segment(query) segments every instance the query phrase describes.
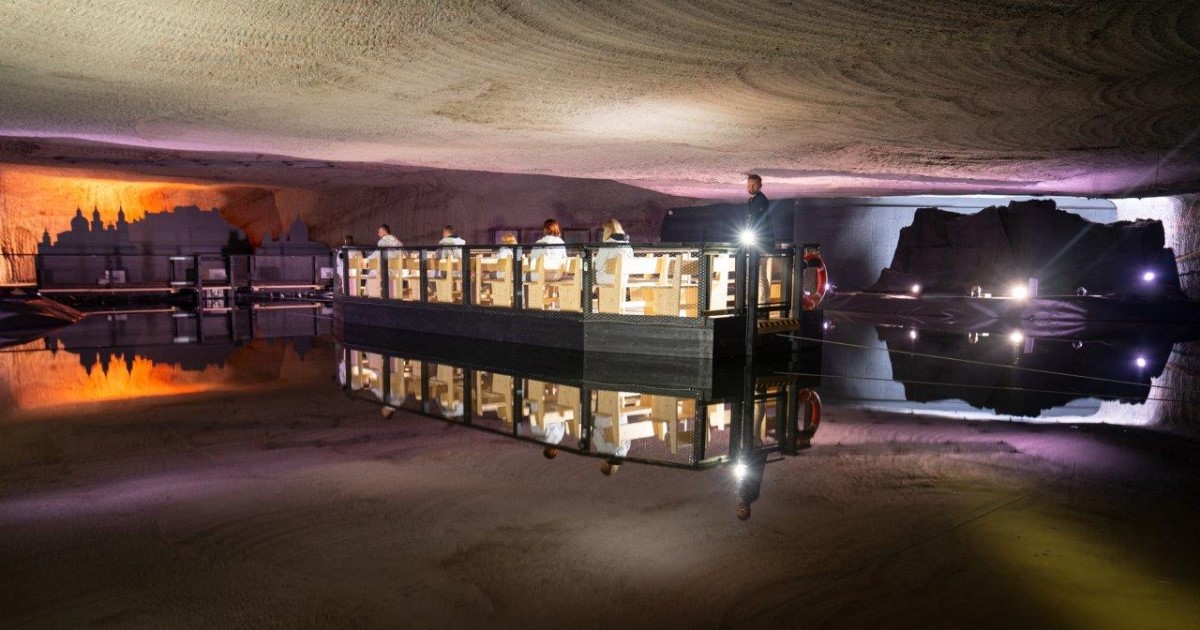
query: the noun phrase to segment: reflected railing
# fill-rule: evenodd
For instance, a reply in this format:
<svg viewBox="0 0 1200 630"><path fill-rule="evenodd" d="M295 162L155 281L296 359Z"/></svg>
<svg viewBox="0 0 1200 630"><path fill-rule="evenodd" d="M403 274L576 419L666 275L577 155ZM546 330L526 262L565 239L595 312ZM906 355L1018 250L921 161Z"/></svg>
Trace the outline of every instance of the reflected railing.
<svg viewBox="0 0 1200 630"><path fill-rule="evenodd" d="M758 284L758 317L797 317L800 306L793 297L802 283L793 249L778 249L747 257L746 249L726 244L603 244L460 246L389 248L345 247L339 253L338 293L351 297L487 308L500 308L604 316L652 316L695 319L744 313L747 276ZM757 265L756 273L746 274L750 264Z"/></svg>
<svg viewBox="0 0 1200 630"><path fill-rule="evenodd" d="M640 391L618 390L486 370L343 347L339 352L338 382L349 393L382 405L385 415L400 409L537 444L552 458L560 450L601 458L606 475L625 461L688 468L705 468L732 461L756 460L759 450L792 454L808 446L819 422L819 397L793 376L754 377L738 394L710 397L693 391L663 390L647 386Z"/></svg>

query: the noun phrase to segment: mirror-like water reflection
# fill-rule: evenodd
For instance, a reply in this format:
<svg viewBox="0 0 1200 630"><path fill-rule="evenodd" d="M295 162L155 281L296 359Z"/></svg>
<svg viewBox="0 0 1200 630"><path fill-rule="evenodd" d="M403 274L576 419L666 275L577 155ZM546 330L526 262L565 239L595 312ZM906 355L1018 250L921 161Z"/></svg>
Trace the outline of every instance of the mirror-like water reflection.
<svg viewBox="0 0 1200 630"><path fill-rule="evenodd" d="M826 379L823 391L829 400L868 408L909 411L973 419L1005 419L1149 425L1178 416L1177 410L1188 406L1197 389L1196 374L1174 364L1187 357L1194 331L1177 329L1077 327L1071 330L1049 329L1036 323L993 322L969 327L934 322L878 324L855 317L834 314L827 323L823 370Z"/></svg>
<svg viewBox="0 0 1200 630"><path fill-rule="evenodd" d="M68 405L243 389L277 380L291 360L302 360L317 339L330 335L331 323L316 304L294 308L240 310L203 314L165 310L145 312L97 313L39 339L0 349L0 418L30 411Z"/></svg>
<svg viewBox="0 0 1200 630"><path fill-rule="evenodd" d="M384 416L401 409L542 446L545 457L553 458L561 451L601 459L601 471L608 476L626 462L706 470L730 462L738 482L741 514L749 516L749 505L757 498L763 468L774 454L792 455L809 446L820 420L820 399L812 387L817 379L781 374L768 367L766 374L758 373L764 365L751 364L725 378L736 382L715 385L710 389L655 386L651 381L638 389L604 382L604 374L590 374L586 379L548 378L492 369L481 369L432 360L403 357L343 346L337 373L340 385L351 395L380 404Z"/></svg>

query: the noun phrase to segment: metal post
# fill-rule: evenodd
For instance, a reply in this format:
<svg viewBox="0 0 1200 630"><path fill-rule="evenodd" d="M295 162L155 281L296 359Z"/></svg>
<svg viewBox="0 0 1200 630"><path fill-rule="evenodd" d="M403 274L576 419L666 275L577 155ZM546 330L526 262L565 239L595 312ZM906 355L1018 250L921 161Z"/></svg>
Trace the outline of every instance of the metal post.
<svg viewBox="0 0 1200 630"><path fill-rule="evenodd" d="M427 415L431 413L432 406L429 397L429 385L430 371L428 362L421 361L421 393L422 413Z"/></svg>
<svg viewBox="0 0 1200 630"><path fill-rule="evenodd" d="M701 247L699 256L697 280L698 287L697 308L697 317L703 317L705 312L709 309L709 296L711 289L710 255Z"/></svg>
<svg viewBox="0 0 1200 630"><path fill-rule="evenodd" d="M746 320L745 333L745 356L749 357L753 356L756 342L759 293L759 253L756 246L749 246L745 258L747 272L744 277L745 299L745 316Z"/></svg>
<svg viewBox="0 0 1200 630"><path fill-rule="evenodd" d="M786 273L781 276L781 299L787 310L784 316L790 318L795 317L799 317L799 313L792 306L792 298L794 290L794 285L795 271L797 261L794 248L790 254L792 255L782 258L787 262Z"/></svg>
<svg viewBox="0 0 1200 630"><path fill-rule="evenodd" d="M419 262L419 277L420 281L419 292L419 301L423 303L428 301L428 264L425 251L418 250Z"/></svg>
<svg viewBox="0 0 1200 630"><path fill-rule="evenodd" d="M460 264L459 264L461 280L460 286L462 294L462 298L464 306L471 306L472 302L471 298L472 282L470 267L470 253L466 245L460 246Z"/></svg>
<svg viewBox="0 0 1200 630"><path fill-rule="evenodd" d="M473 421L473 400L472 400L474 380L474 371L467 368L462 368L463 372L463 416L462 420L465 425L471 425Z"/></svg>
<svg viewBox="0 0 1200 630"><path fill-rule="evenodd" d="M389 260L385 253L381 253L380 260L380 278L381 284L380 297L383 299L390 299L391 295L391 291L389 273Z"/></svg>
<svg viewBox="0 0 1200 630"><path fill-rule="evenodd" d="M594 421L592 409L592 389L580 386L580 390L581 412L580 410L581 426L581 432L578 450L582 452L586 452L590 451Z"/></svg>
<svg viewBox="0 0 1200 630"><path fill-rule="evenodd" d="M514 437L519 437L519 428L521 423L523 408L523 395L524 389L522 385L525 379L514 377L512 380L512 398L513 402L512 415L513 420L512 433Z"/></svg>
<svg viewBox="0 0 1200 630"><path fill-rule="evenodd" d="M350 255L351 251L343 246L340 251L342 272L343 296L347 297L351 297L350 286ZM253 266L253 261L250 262Z"/></svg>
<svg viewBox="0 0 1200 630"><path fill-rule="evenodd" d="M790 282L791 286L789 307L791 311L791 317L798 318L803 318L803 313L804 273L807 267L807 263L804 259L803 249L793 251L792 277Z"/></svg>
<svg viewBox="0 0 1200 630"><path fill-rule="evenodd" d="M696 411L693 429L693 455L695 463L699 463L705 459L705 455L707 440L707 405L704 401L697 399L696 404Z"/></svg>
<svg viewBox="0 0 1200 630"><path fill-rule="evenodd" d="M383 362L383 366L381 378L382 390L382 401L385 406L391 406L390 398L391 394L391 358L386 355L381 355Z"/></svg>
<svg viewBox="0 0 1200 630"><path fill-rule="evenodd" d="M584 274L582 280L582 314L587 315L592 313L592 297L593 281L591 248L584 246L581 250L581 272Z"/></svg>
<svg viewBox="0 0 1200 630"><path fill-rule="evenodd" d="M524 309L523 296L523 281L522 256L518 253L519 249L515 247L513 259L513 277L511 280L513 283L513 309Z"/></svg>

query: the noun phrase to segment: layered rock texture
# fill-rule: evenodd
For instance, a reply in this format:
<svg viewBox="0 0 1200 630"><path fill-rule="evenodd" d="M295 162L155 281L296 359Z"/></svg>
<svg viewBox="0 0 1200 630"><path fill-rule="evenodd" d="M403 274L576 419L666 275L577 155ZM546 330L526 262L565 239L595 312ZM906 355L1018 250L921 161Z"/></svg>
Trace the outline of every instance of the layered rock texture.
<svg viewBox="0 0 1200 630"><path fill-rule="evenodd" d="M927 293L969 294L974 286L998 295L1007 295L1014 284L1026 285L1028 278L1036 278L1039 295L1074 295L1081 287L1091 294L1183 296L1173 250L1164 247L1163 224L1154 220L1123 221L1101 225L1056 208L1052 200L1038 200L989 207L970 216L929 208L918 209L912 225L902 229L893 261L870 291L906 294L917 284Z"/></svg>
<svg viewBox="0 0 1200 630"><path fill-rule="evenodd" d="M147 147L285 155L314 160L371 161L451 169L611 179L684 196L733 200L741 174L756 169L769 178L772 196L925 192L1026 192L1125 196L1195 191L1200 173L1200 4L1190 0L1123 1L1017 0L1007 2L882 0L737 0L615 0L606 2L363 0L211 0L187 2L81 2L77 0L14 0L0 4L0 135L96 139Z"/></svg>

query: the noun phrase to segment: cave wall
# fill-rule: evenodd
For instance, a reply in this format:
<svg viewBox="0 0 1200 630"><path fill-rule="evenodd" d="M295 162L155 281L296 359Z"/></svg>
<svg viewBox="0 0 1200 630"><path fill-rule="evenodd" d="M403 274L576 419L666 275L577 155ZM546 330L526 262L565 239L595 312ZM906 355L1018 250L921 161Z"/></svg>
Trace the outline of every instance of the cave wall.
<svg viewBox="0 0 1200 630"><path fill-rule="evenodd" d="M912 223L916 210L922 207L934 207L961 214L971 214L991 205L1007 203L1009 197L973 196L896 196L890 197L807 198L798 200L795 222L795 239L797 243L820 242L823 256L830 271L830 280L840 291L860 291L873 284L879 277L880 271L889 266L899 240L900 230ZM1118 219L1114 205L1111 201L1064 197L1052 197L1058 207L1097 222L1110 222ZM1014 200L1031 199L1027 197L1013 197Z"/></svg>
<svg viewBox="0 0 1200 630"><path fill-rule="evenodd" d="M339 245L344 235L352 234L359 243L374 244L377 225L388 222L401 240L409 245L436 244L443 225L454 224L469 243L487 243L491 227L535 227L553 216L565 227L598 228L608 217L619 218L634 240L657 240L663 216L669 208L696 203L695 199L675 197L611 181L541 176L393 167L340 167L331 174L308 175L270 163L247 162L234 171L212 169L212 181L205 181L203 165L175 171L177 179L147 173L0 164L0 284L34 281L32 256L45 228L53 238L67 229L78 206L90 217L93 206L99 209L103 223L114 223L118 209L123 207L130 221L183 204L219 209L223 218L246 233L253 245L283 233L297 217L309 226L311 239ZM247 181L228 181L233 174ZM152 161L143 170L158 167Z"/></svg>
<svg viewBox="0 0 1200 630"><path fill-rule="evenodd" d="M1166 246L1174 251L1182 289L1185 295L1194 299L1200 299L1200 194L1162 197L1119 199L1114 200L1120 220L1135 221L1139 219L1152 219L1162 222Z"/></svg>
<svg viewBox="0 0 1200 630"><path fill-rule="evenodd" d="M1165 247L1163 223L1152 219L1098 223L1056 207L1054 200L1038 199L991 206L968 216L930 207L917 210L912 224L902 229L892 261L869 291L906 294L910 286L919 285L929 292L965 296L975 284L987 292L1005 296L1013 284L1024 284L1025 278L1038 278L1040 295L1074 295L1079 286L1094 294L1181 296L1173 252ZM1147 270L1156 272L1157 280L1146 281L1141 276Z"/></svg>
<svg viewBox="0 0 1200 630"><path fill-rule="evenodd" d="M406 245L435 245L445 224L453 224L468 243L488 243L492 227L539 227L546 218L556 218L563 227L599 228L608 217L619 219L633 241L656 241L667 209L695 202L610 181L455 171L423 171L398 175L394 186L340 187L318 191L308 206L300 206L299 217L309 225L312 238L338 244L344 235L352 234L358 243L374 243L376 227L385 222ZM281 218L286 225L292 217L290 206L280 203Z"/></svg>

